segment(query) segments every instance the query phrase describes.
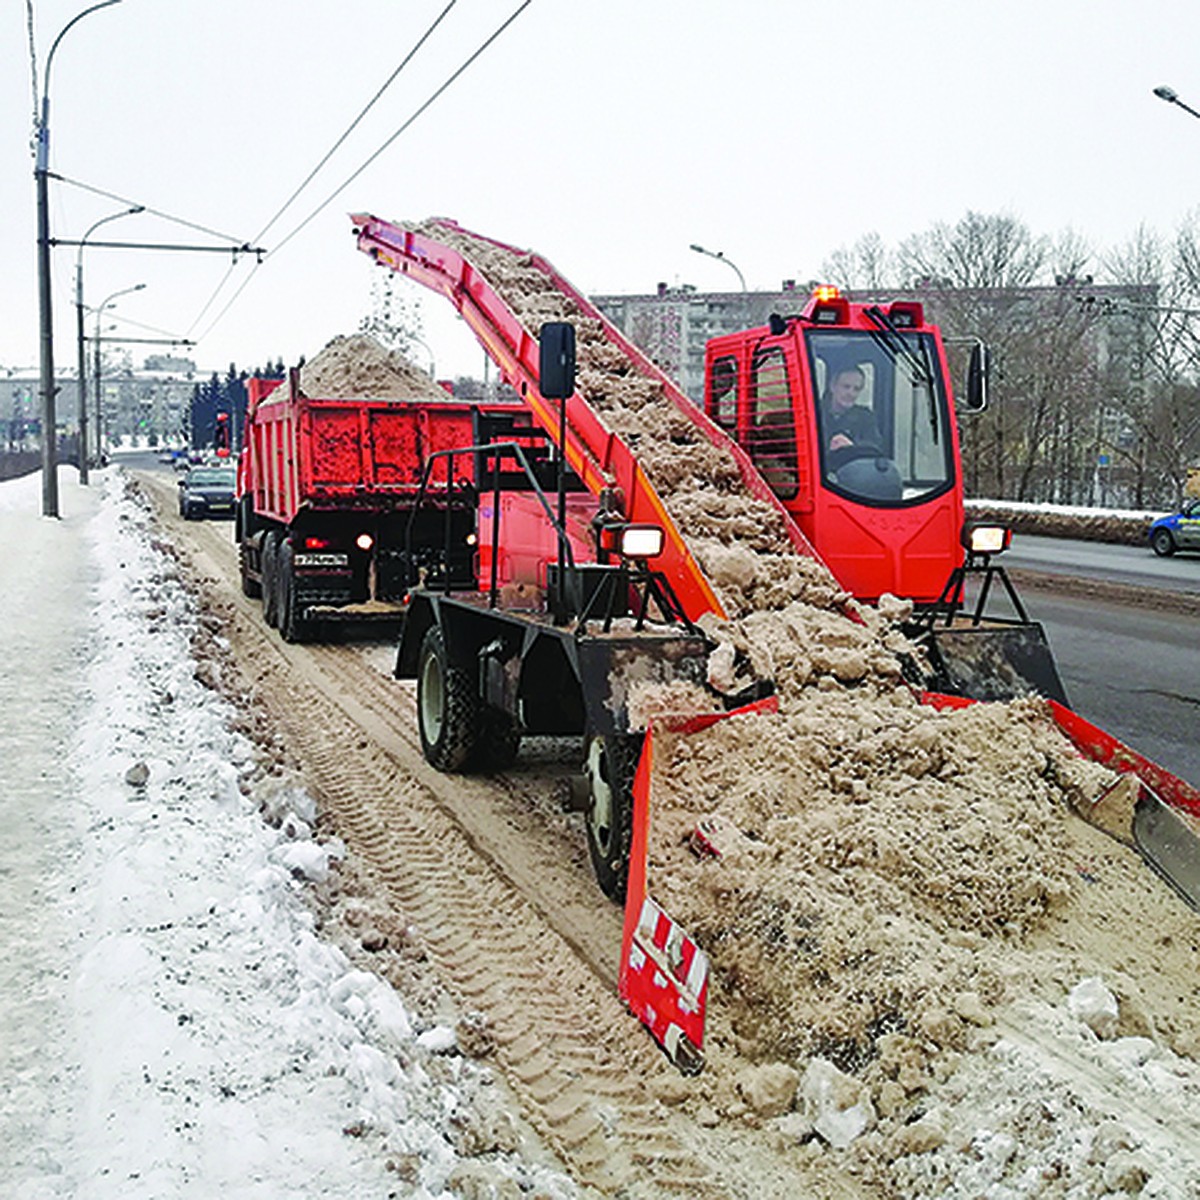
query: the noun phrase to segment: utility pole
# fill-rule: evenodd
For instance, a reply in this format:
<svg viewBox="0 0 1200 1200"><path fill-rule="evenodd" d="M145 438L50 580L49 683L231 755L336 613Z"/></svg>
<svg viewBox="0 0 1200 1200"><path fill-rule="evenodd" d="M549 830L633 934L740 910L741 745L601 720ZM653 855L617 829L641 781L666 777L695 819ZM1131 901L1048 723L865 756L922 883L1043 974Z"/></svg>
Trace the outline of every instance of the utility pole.
<svg viewBox="0 0 1200 1200"><path fill-rule="evenodd" d="M103 0L76 15L58 34L48 54L44 74L40 113L37 119L35 169L37 215L37 264L39 295L41 419L42 423L42 515L58 518L56 385L54 371L51 288L48 189L49 154L49 77L54 54L66 33L82 18L97 10L120 2L120 0Z"/></svg>
<svg viewBox="0 0 1200 1200"><path fill-rule="evenodd" d="M79 475L80 485L87 485L89 481L88 467L89 449L84 321L83 278L83 250L90 235L102 225L125 216L137 214L146 211L142 205L134 205L122 211L99 219L84 234L79 243L76 266L77 363L78 379Z"/></svg>

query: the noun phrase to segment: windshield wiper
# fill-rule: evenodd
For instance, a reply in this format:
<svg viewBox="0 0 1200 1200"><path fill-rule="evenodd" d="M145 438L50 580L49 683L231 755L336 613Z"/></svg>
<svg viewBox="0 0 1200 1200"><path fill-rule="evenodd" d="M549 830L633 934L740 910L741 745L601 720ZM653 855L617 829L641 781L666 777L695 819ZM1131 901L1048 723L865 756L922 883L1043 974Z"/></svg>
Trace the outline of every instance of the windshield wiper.
<svg viewBox="0 0 1200 1200"><path fill-rule="evenodd" d="M872 306L864 309L864 314L882 333L882 338L886 343L894 358L898 355L903 357L914 373L914 383L921 384L931 388L933 380L928 364L916 355L906 341L900 330L878 306Z"/></svg>
<svg viewBox="0 0 1200 1200"><path fill-rule="evenodd" d="M934 373L929 361L928 345L923 337L919 339L921 352L919 357L908 343L900 330L877 305L864 309L864 314L877 328L871 332L876 341L886 343L894 358L898 354L904 358L912 371L914 386L924 386L929 398L929 415L932 440L936 446L939 439L938 412L934 386Z"/></svg>

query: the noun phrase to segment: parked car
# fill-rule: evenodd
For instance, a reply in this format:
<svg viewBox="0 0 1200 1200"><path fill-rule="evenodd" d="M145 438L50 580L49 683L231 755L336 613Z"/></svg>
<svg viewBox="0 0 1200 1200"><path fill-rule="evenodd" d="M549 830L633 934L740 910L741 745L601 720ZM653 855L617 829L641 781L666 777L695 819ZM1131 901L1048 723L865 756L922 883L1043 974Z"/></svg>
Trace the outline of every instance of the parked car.
<svg viewBox="0 0 1200 1200"><path fill-rule="evenodd" d="M1179 511L1171 515L1159 518L1152 523L1148 532L1150 543L1156 554L1164 556L1173 554L1178 550L1200 550L1200 497L1186 502Z"/></svg>
<svg viewBox="0 0 1200 1200"><path fill-rule="evenodd" d="M217 466L193 466L179 482L179 512L186 519L201 519L208 516L232 518L234 514L236 469L232 464Z"/></svg>

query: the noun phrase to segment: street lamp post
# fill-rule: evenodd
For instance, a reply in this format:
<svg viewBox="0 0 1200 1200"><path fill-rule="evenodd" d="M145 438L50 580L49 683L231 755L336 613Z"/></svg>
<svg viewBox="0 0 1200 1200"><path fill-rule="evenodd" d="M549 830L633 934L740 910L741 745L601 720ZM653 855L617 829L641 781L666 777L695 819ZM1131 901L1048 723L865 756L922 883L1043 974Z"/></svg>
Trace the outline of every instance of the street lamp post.
<svg viewBox="0 0 1200 1200"><path fill-rule="evenodd" d="M739 268L721 252L713 252L697 244L691 244L690 249L695 252L718 260L732 268L738 277L743 295L747 292L745 280Z"/></svg>
<svg viewBox="0 0 1200 1200"><path fill-rule="evenodd" d="M1161 85L1153 89L1153 94L1168 103L1174 104L1195 117L1200 118L1200 113L1182 101L1173 89L1165 85Z"/></svg>
<svg viewBox="0 0 1200 1200"><path fill-rule="evenodd" d="M145 289L145 283L140 283L113 293L105 299L99 307L94 310L96 315L96 325L94 343L94 374L96 421L96 440L98 458L103 452L103 431L104 433L101 351L101 321L104 311L113 306L113 301L124 295Z"/></svg>
<svg viewBox="0 0 1200 1200"><path fill-rule="evenodd" d="M76 275L77 353L78 387L79 462L79 479L81 484L87 485L89 481L88 472L88 423L83 288L83 250L91 234L102 225L125 216L138 214L144 211L144 206L137 205L99 219L86 231L80 241L77 254Z"/></svg>
<svg viewBox="0 0 1200 1200"><path fill-rule="evenodd" d="M423 348L428 355L430 360L429 373L431 379L436 379L436 365L433 352L427 343L417 335L409 333L407 336L410 341L414 342Z"/></svg>
<svg viewBox="0 0 1200 1200"><path fill-rule="evenodd" d="M36 125L35 175L37 215L37 262L39 289L40 362L40 386L42 401L42 515L59 517L57 478L57 431L53 350L48 189L49 153L49 77L54 54L66 33L82 18L97 10L120 2L120 0L102 0L79 13L62 29L52 44L45 66L40 111Z"/></svg>

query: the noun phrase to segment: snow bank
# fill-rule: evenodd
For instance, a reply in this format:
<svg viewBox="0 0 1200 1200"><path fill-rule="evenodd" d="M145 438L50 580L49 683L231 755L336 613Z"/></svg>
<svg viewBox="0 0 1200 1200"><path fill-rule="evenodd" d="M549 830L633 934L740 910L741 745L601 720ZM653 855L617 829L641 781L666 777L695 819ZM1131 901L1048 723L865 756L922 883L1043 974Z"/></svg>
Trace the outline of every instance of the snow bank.
<svg viewBox="0 0 1200 1200"><path fill-rule="evenodd" d="M510 1190L572 1196L570 1184L510 1153L464 1158L453 1140L487 1071L447 1051L423 1049L421 1023L388 984L318 938L303 890L330 868L343 850L311 839L312 800L298 797L276 828L264 822L253 792L261 777L254 744L235 730L229 703L201 683L191 649L198 616L173 560L153 543L147 515L126 493L121 473L109 471L93 518L64 526L9 513L37 510L26 479L0 487L0 520L27 524L25 547L48 560L33 575L54 590L82 551L90 565L91 589L59 587L40 599L42 612L58 622L61 608L86 614L74 636L68 624L47 626L49 644L66 646L47 666L61 672L82 643L91 659L43 691L63 696L58 712L35 728L41 742L57 742L58 776L27 759L51 784L34 795L54 855L39 864L43 874L21 906L23 952L38 949L49 1022L12 994L17 980L0 984L6 1039L21 1045L19 1088L0 1104L0 1161L7 1194L29 1197L174 1198L223 1195L270 1198L458 1195L483 1177ZM36 624L40 601L33 589L24 620Z"/></svg>

